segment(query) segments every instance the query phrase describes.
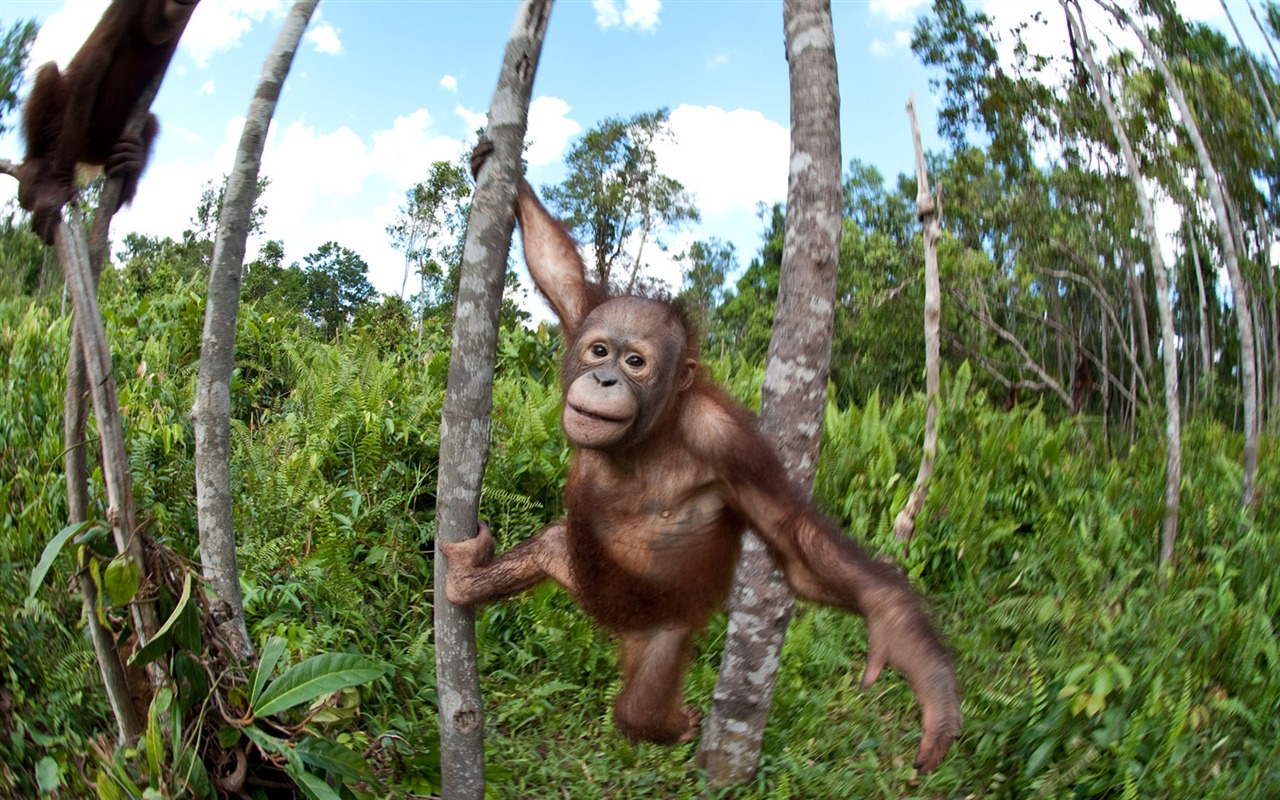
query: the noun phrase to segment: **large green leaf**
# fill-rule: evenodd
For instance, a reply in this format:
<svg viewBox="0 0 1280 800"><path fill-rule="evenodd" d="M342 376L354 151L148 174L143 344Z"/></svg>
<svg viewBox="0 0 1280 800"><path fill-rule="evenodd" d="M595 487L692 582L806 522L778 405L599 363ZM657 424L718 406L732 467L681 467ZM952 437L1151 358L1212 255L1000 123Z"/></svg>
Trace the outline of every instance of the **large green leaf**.
<svg viewBox="0 0 1280 800"><path fill-rule="evenodd" d="M314 656L290 668L264 690L252 710L256 717L268 716L346 687L367 682L381 676L384 672L384 668L361 656L341 653L329 653Z"/></svg>
<svg viewBox="0 0 1280 800"><path fill-rule="evenodd" d="M251 683L250 706L256 704L286 647L286 643L283 638L276 636L271 636L262 650L258 666L254 672Z"/></svg>
<svg viewBox="0 0 1280 800"><path fill-rule="evenodd" d="M357 753L338 743L318 737L310 737L303 740L294 748L304 762L311 766L319 768L351 780L373 781L374 777L364 759Z"/></svg>
<svg viewBox="0 0 1280 800"><path fill-rule="evenodd" d="M113 604L117 606L124 606L134 598L138 590L140 582L140 572L132 557L125 553L121 553L110 561L103 573L103 588Z"/></svg>
<svg viewBox="0 0 1280 800"><path fill-rule="evenodd" d="M304 794L311 800L341 800L341 796L319 777L305 770L295 770L286 766L286 770L293 777Z"/></svg>
<svg viewBox="0 0 1280 800"><path fill-rule="evenodd" d="M169 648L172 630L187 609L190 598L192 581L191 574L187 573L184 577L184 582L182 592L178 602L167 620L150 640L133 654L129 661L129 665L145 665L156 659Z"/></svg>
<svg viewBox="0 0 1280 800"><path fill-rule="evenodd" d="M31 574L29 580L29 591L28 598L33 598L39 588L57 556L61 551L66 542L73 536L91 526L92 522L82 522L68 525L52 538L44 549L38 562Z"/></svg>

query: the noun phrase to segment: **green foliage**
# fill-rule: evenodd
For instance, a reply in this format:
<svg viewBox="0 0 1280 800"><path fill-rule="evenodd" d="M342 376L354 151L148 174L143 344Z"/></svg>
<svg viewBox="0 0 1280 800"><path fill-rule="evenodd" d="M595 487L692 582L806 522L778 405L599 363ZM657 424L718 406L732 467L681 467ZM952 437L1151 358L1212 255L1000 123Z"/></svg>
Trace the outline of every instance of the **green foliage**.
<svg viewBox="0 0 1280 800"><path fill-rule="evenodd" d="M681 182L659 172L654 143L672 137L666 108L625 118L615 117L604 120L577 140L566 156L568 175L561 185L543 188L545 200L558 211L579 240L592 245L595 260L590 277L599 283L628 290L647 287L648 283L633 255L627 252L625 245L634 235L651 240L661 248L663 232L700 219L698 210Z"/></svg>
<svg viewBox="0 0 1280 800"><path fill-rule="evenodd" d="M352 321L356 313L373 300L377 294L367 277L368 265L359 255L331 241L325 243L304 258L307 293L306 312L325 338L333 338L342 326Z"/></svg>
<svg viewBox="0 0 1280 800"><path fill-rule="evenodd" d="M1033 405L994 411L964 364L944 376L939 464L915 539L905 547L893 539L892 522L914 476L924 415L922 395L829 404L817 490L821 504L874 550L894 555L929 597L957 655L967 730L939 772L912 789L906 781L919 724L909 689L891 674L865 694L856 687L866 643L860 622L828 609L801 607L789 633L761 770L736 797L951 796L1268 796L1280 780L1271 760L1280 692L1274 576L1280 508L1266 493L1253 526L1237 516L1240 437L1204 417L1187 424L1183 539L1176 573L1155 570L1164 454L1144 436L1119 458L1091 452L1077 426ZM434 471L447 356L414 361L363 334L324 344L250 304L241 316L233 427L237 531L250 628L263 649L258 671L245 678L243 709L308 719L306 733L287 741L272 727L253 724L243 733L318 797L324 775L359 797L375 789L353 754L366 752L371 772L391 795L439 792L439 772L430 590ZM0 667L13 711L0 713L0 793L31 795L42 786L77 787L76 761L95 736L112 729L74 596L63 590L72 559L54 558L35 598L26 597L43 549L66 523L60 480L61 385L68 324L47 307L11 302L0 304L0 494L4 495L0 608L7 617ZM487 717L491 792L500 797L700 796L704 787L688 768L694 747L631 746L612 732L608 706L617 686L614 647L561 591L549 586L479 612L477 626ZM187 420L200 318L199 296L183 291L136 300L120 294L107 304L138 496L151 530L182 552L196 553ZM558 340L553 330L504 330L494 393L493 438L481 510L505 549L559 514L567 451L559 427ZM201 794L193 726L174 731L157 711L143 744L99 759L100 786ZM707 707L724 630L721 618L700 642L687 685L690 702ZM763 372L737 354L708 364L734 395L754 403ZM178 585L161 611L176 633L190 606ZM1280 480L1270 438L1260 459L1260 486ZM370 662L382 667L358 688L337 677ZM177 705L200 693L196 684L168 701ZM287 652L300 662L274 677Z"/></svg>
<svg viewBox="0 0 1280 800"><path fill-rule="evenodd" d="M0 34L0 134L4 133L15 126L9 117L19 106L19 91L27 65L30 48L35 39L38 28L36 21L32 19L16 21Z"/></svg>

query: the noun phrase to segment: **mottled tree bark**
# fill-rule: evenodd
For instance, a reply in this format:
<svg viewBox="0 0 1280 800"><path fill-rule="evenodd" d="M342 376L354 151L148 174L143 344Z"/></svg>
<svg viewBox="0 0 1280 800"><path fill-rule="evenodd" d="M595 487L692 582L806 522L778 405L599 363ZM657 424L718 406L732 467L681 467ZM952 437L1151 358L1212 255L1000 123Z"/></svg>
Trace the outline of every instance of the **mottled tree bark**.
<svg viewBox="0 0 1280 800"><path fill-rule="evenodd" d="M1060 0L1079 51L1082 55L1119 147L1135 191L1142 217L1143 228L1150 252L1160 324L1165 392L1166 420L1166 477L1165 506L1160 549L1160 563L1172 564L1176 542L1180 502L1181 456L1181 428L1178 383L1178 347L1171 308L1169 275L1164 261L1154 213L1133 148L1116 111L1110 92L1095 62L1082 17L1077 18L1066 0Z"/></svg>
<svg viewBox="0 0 1280 800"><path fill-rule="evenodd" d="M930 190L922 144L912 95L907 104L916 158L918 183L917 202L917 215L922 224L925 265L924 327L926 351L926 385L927 405L922 458L914 488L906 504L895 518L894 527L896 538L900 541L909 541L915 533L915 520L925 502L936 456L937 440L936 424L940 389L939 344L940 310L940 284L938 271L937 246L941 236L941 227L937 217L935 202Z"/></svg>
<svg viewBox="0 0 1280 800"><path fill-rule="evenodd" d="M452 351L442 414L435 540L454 543L476 536L481 485L488 454L492 404L492 392L503 283L513 229L516 187L521 176L521 155L532 85L552 4L551 0L524 0L518 10L490 107L486 134L495 146L479 175L467 226L455 310ZM434 611L443 793L446 800L483 800L484 790L483 713L477 670L473 611L450 604L446 601L447 562L438 549L435 558Z"/></svg>
<svg viewBox="0 0 1280 800"><path fill-rule="evenodd" d="M816 471L829 368L842 209L839 92L830 4L825 0L785 0L783 14L791 90L791 154L784 251L774 330L768 352L760 430L774 443L793 481L810 488ZM754 772L771 701L779 657L793 601L789 590L758 538L747 535L729 604L730 617L725 649L698 756L711 784L724 785L746 781Z"/></svg>
<svg viewBox="0 0 1280 800"><path fill-rule="evenodd" d="M234 657L244 660L252 656L254 650L245 625L236 554L231 479L230 393L243 262L267 131L292 60L319 0L298 0L293 6L267 58L245 122L220 213L208 285L200 364L192 413L195 441L195 476L202 573L215 591L214 623Z"/></svg>

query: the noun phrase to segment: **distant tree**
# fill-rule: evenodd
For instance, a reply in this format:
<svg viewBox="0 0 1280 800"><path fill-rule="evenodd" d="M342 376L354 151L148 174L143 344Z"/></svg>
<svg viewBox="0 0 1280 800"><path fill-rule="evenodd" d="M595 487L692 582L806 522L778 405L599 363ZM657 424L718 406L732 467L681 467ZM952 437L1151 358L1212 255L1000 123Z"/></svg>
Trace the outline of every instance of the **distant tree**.
<svg viewBox="0 0 1280 800"><path fill-rule="evenodd" d="M405 268L400 295L404 297L411 272L419 278L419 319L425 318L429 310L452 296L456 267L460 259L462 241L470 199L472 182L467 170L461 165L437 160L432 164L427 180L418 183L406 192L406 203L397 210L396 218L386 228L394 246L405 255Z"/></svg>
<svg viewBox="0 0 1280 800"><path fill-rule="evenodd" d="M625 119L608 118L586 133L571 149L565 161L569 174L562 184L542 189L548 203L560 212L578 240L590 243L595 266L595 280L630 290L647 282L641 271L644 265L643 252L650 238L662 249L661 232L699 219L699 214L682 183L659 172L654 142L671 137L666 108Z"/></svg>
<svg viewBox="0 0 1280 800"><path fill-rule="evenodd" d="M366 305L356 315L354 325L384 354L400 352L411 339L413 328L413 310L407 301L396 295L384 295L379 303Z"/></svg>
<svg viewBox="0 0 1280 800"><path fill-rule="evenodd" d="M29 52L39 27L34 20L17 21L0 35L0 135L16 127L8 121L9 114L19 107L18 95L29 58Z"/></svg>
<svg viewBox="0 0 1280 800"><path fill-rule="evenodd" d="M122 277L125 290L133 297L140 298L170 291L204 274L202 262L203 254L200 249L187 242L178 242L170 237L158 237L131 232L126 234L117 255L122 264Z"/></svg>
<svg viewBox="0 0 1280 800"><path fill-rule="evenodd" d="M708 324L708 339L733 347L734 352L751 362L762 361L768 347L778 290L784 240L785 218L783 207L780 203L768 208L761 206L761 216L769 221L760 252L750 263L731 291L725 290L723 298Z"/></svg>
<svg viewBox="0 0 1280 800"><path fill-rule="evenodd" d="M331 338L337 334L339 328L351 322L355 314L376 296L376 291L367 278L368 265L357 253L330 240L304 258L308 298L305 312L319 328L324 337Z"/></svg>
<svg viewBox="0 0 1280 800"><path fill-rule="evenodd" d="M214 242L225 199L229 177L224 174L219 185L215 190L213 181L206 182L194 214L189 223L189 228L183 232L183 242L198 259L203 272L208 270L214 251ZM261 233L267 212L267 207L259 201L269 184L269 178L257 176L248 223L248 235Z"/></svg>
<svg viewBox="0 0 1280 800"><path fill-rule="evenodd" d="M260 310L273 314L296 314L300 319L306 310L309 297L308 276L297 263L285 267L283 243L277 240L270 240L261 247L258 257L245 265L241 294L243 300L257 303Z"/></svg>
<svg viewBox="0 0 1280 800"><path fill-rule="evenodd" d="M706 241L695 241L679 259L685 264L683 272L683 286L680 295L701 333L706 334L710 317L719 307L725 295L725 281L728 274L737 270L737 259L734 245L713 238Z"/></svg>

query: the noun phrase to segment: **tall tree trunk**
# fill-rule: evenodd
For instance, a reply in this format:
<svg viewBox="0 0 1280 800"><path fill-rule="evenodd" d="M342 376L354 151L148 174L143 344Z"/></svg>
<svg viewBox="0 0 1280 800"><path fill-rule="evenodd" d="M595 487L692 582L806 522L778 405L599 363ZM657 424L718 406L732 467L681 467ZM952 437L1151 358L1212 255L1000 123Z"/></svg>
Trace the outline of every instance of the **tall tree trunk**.
<svg viewBox="0 0 1280 800"><path fill-rule="evenodd" d="M761 430L775 445L793 481L810 488L816 469L829 370L842 209L838 79L830 7L828 0L784 0L783 17L791 91L792 142L784 251L774 330L769 347L764 385ZM725 785L749 780L757 765L783 640L794 600L760 541L748 534L735 578L725 649L698 756L712 784Z"/></svg>
<svg viewBox="0 0 1280 800"><path fill-rule="evenodd" d="M1077 18L1066 0L1060 0L1076 43L1089 71L1096 92L1102 103L1131 179L1141 212L1144 232L1149 246L1161 332L1166 409L1166 478L1165 507L1160 550L1160 563L1171 564L1174 556L1179 514L1181 469L1181 428L1178 383L1178 349L1170 303L1169 277L1163 257L1155 217L1132 146L1118 116L1111 94L1094 60L1082 15Z"/></svg>
<svg viewBox="0 0 1280 800"><path fill-rule="evenodd" d="M1276 281L1276 270L1271 259L1271 252L1273 245L1272 232L1264 214L1260 214L1262 227L1264 231L1260 261L1267 276L1270 293L1269 303L1271 335L1271 354L1272 358L1271 377L1271 412L1268 419L1274 420L1280 417L1277 413L1280 408L1280 298Z"/></svg>
<svg viewBox="0 0 1280 800"><path fill-rule="evenodd" d="M1214 166L1193 113L1180 86L1170 71L1161 52L1152 42L1144 28L1132 20L1125 11L1103 0L1099 3L1110 9L1117 19L1132 29L1164 80L1168 91L1179 111L1181 123L1190 138L1197 156L1218 227L1235 306L1238 329L1244 414L1244 434L1242 506L1250 516L1254 509L1259 430L1257 407L1258 400L1254 325L1247 285L1240 267L1228 209L1228 194Z"/></svg>
<svg viewBox="0 0 1280 800"><path fill-rule="evenodd" d="M142 579L147 575L144 547L138 529L132 493L131 478L112 367L110 348L97 300L82 217L74 204L69 204L64 213L68 220L57 227L55 245L64 270L66 284L72 298L84 353L85 368L99 433L100 454L108 502L107 517L119 552L128 556L137 566ZM135 632L141 644L149 640L158 628L156 613L152 602L131 603Z"/></svg>
<svg viewBox="0 0 1280 800"><path fill-rule="evenodd" d="M1130 298L1130 303L1136 326L1143 359L1142 366L1144 373L1148 373L1152 370L1153 358L1149 332L1149 325L1145 303L1145 293L1131 261L1126 254L1120 253L1120 261L1124 270Z"/></svg>
<svg viewBox="0 0 1280 800"><path fill-rule="evenodd" d="M514 224L514 205L532 86L551 9L551 0L523 0L518 10L489 111L487 134L495 148L479 174L468 221L455 308L452 351L441 423L436 541L457 542L476 536L481 484L489 447L493 380L504 277ZM477 669L473 611L450 604L446 601L447 561L438 550L435 557L434 613L443 795L448 800L484 798L483 714Z"/></svg>
<svg viewBox="0 0 1280 800"><path fill-rule="evenodd" d="M296 0L268 56L244 124L233 168L228 180L219 219L209 279L201 353L192 417L195 437L195 475L202 570L218 598L213 620L234 657L244 660L252 656L254 650L245 625L236 554L231 477L230 394L243 263L265 139L286 76L318 0Z"/></svg>
<svg viewBox="0 0 1280 800"><path fill-rule="evenodd" d="M940 293L937 254L937 246L942 234L934 200L929 186L923 148L912 95L907 104L915 151L918 182L917 201L917 217L922 222L925 268L925 288L924 321L926 359L926 387L927 401L923 453L915 485L907 502L894 521L895 536L900 541L909 541L914 534L916 517L924 505L936 455L937 437L936 423L940 390L939 361Z"/></svg>
<svg viewBox="0 0 1280 800"><path fill-rule="evenodd" d="M1199 250L1199 243L1193 225L1188 225L1187 245L1191 249L1197 284L1200 322L1199 331L1199 342L1201 378L1200 394L1206 393L1212 376L1211 336L1207 296Z"/></svg>

